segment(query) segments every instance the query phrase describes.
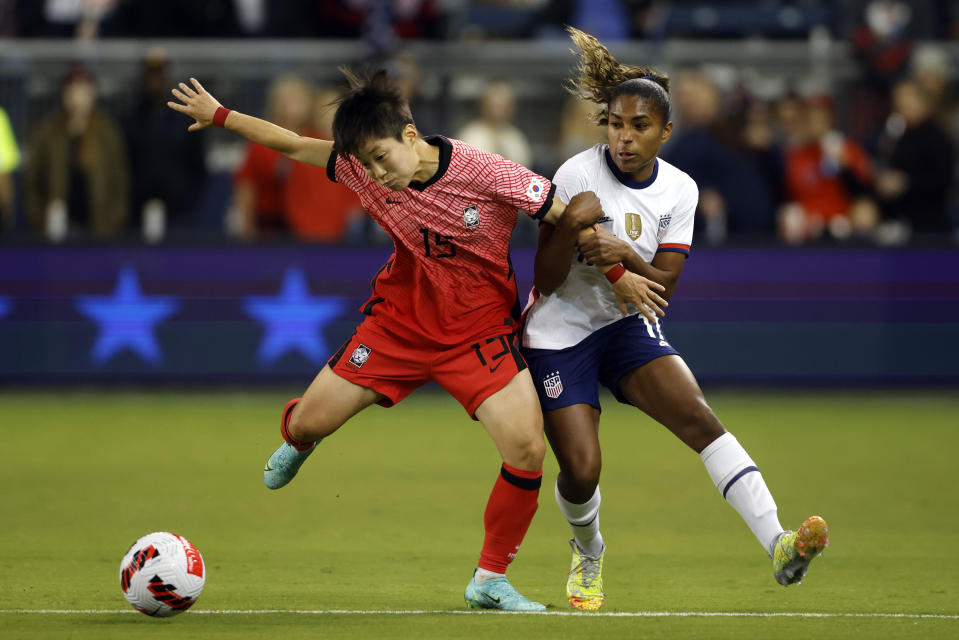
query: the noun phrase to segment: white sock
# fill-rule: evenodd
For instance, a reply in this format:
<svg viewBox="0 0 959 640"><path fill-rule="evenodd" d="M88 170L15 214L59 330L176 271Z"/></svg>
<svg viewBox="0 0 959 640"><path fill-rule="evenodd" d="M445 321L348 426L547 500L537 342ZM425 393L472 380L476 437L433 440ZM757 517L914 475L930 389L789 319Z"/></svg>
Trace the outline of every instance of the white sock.
<svg viewBox="0 0 959 640"><path fill-rule="evenodd" d="M733 435L727 432L708 445L700 454L707 471L714 484L727 501L740 515L767 553L771 556L775 542L783 530L778 518L776 505L755 463Z"/></svg>
<svg viewBox="0 0 959 640"><path fill-rule="evenodd" d="M593 558L598 558L603 552L605 547L599 527L599 512L601 501L601 495L598 485L593 495L586 503L576 504L568 501L561 495L557 484L554 491L556 501L562 513L568 522L574 538L581 550L587 555Z"/></svg>
<svg viewBox="0 0 959 640"><path fill-rule="evenodd" d="M500 577L505 577L505 575L477 567L474 572L474 579L476 583L482 583L490 579Z"/></svg>

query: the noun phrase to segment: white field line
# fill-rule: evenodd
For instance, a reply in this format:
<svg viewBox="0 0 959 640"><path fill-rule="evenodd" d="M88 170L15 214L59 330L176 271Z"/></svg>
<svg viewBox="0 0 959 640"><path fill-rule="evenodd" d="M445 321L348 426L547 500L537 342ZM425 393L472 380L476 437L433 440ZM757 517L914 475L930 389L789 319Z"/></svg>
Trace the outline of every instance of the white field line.
<svg viewBox="0 0 959 640"><path fill-rule="evenodd" d="M278 614L303 615L394 615L403 616L453 614L473 615L492 614L523 614L549 616L652 618L719 617L740 618L855 618L906 619L936 619L959 620L959 614L921 614L878 612L854 613L832 612L721 612L655 611L583 613L568 611L523 612L449 610L352 610L340 609L296 610L280 609L216 610L190 609L190 615L255 615ZM76 615L135 614L139 612L132 609L0 609L0 614Z"/></svg>

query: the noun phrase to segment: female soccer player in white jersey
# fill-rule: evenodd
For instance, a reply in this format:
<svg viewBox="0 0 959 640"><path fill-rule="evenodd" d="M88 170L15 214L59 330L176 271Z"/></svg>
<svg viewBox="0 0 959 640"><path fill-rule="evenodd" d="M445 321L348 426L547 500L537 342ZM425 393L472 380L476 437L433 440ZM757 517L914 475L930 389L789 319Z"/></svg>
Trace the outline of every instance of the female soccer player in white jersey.
<svg viewBox="0 0 959 640"><path fill-rule="evenodd" d="M773 561L775 579L784 585L801 581L812 558L828 544L826 523L816 515L807 519L796 532L782 530L774 501L754 461L714 415L682 357L668 344L661 323L636 307L622 319L610 285L594 264L629 271L665 285L664 298L670 298L689 252L699 189L689 176L656 156L672 132L668 77L649 68L620 65L594 37L570 27L571 38L578 47L579 67L569 90L599 106L596 122L607 127L608 144L599 144L567 160L553 178L557 197L566 202L585 190L597 193L606 216L591 230L580 231L563 222L541 225L533 288L526 314L521 344L544 409L546 433L560 467L555 488L555 498L573 533L573 561L567 584L569 604L581 610L596 610L603 604L602 566L605 547L599 526L601 453L598 432L600 413L598 384L608 387L620 402L631 404L658 421L699 454L714 485L742 517Z"/></svg>
<svg viewBox="0 0 959 640"><path fill-rule="evenodd" d="M537 507L545 448L540 407L529 375L513 339L520 308L509 253L509 239L520 209L552 223L561 218L572 228L587 228L603 214L594 194L583 194L575 200L556 201L550 181L500 157L440 136L421 137L415 127L409 105L383 70L364 79L347 72L352 88L340 102L333 124L336 143L297 135L261 119L225 109L194 79L180 84L168 106L193 118L192 131L218 124L297 160L327 168L327 175L357 192L365 209L390 234L396 251L373 279L373 294L361 310L366 316L352 336L319 372L302 397L288 403L281 416L283 443L267 461L263 482L273 490L288 484L321 439L330 436L351 417L374 403L390 407L427 381L435 381L448 390L491 435L503 460L484 513L485 535L477 567L464 595L470 607L516 610L544 610L544 605L526 599L509 584L504 573L518 550ZM655 305L662 287L636 274L616 281L621 300Z"/></svg>

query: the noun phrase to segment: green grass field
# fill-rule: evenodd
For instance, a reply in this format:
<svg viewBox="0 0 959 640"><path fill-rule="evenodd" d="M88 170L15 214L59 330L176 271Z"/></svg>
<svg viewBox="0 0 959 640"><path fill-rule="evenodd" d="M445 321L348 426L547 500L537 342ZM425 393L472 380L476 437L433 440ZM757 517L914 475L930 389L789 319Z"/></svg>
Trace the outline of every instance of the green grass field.
<svg viewBox="0 0 959 640"><path fill-rule="evenodd" d="M792 527L817 512L829 520L832 544L801 586L785 589L774 582L768 560L744 524L714 489L698 457L640 413L606 400L604 419L603 530L608 546L605 576L608 598L601 615L568 614L564 591L569 532L551 498L555 462L548 453L539 511L510 576L523 594L551 605L549 615L466 613L461 597L481 545L483 507L498 470L499 459L486 433L446 396L422 391L393 409L371 408L322 445L293 484L275 493L263 488L261 468L278 441L277 424L285 393L91 393L51 392L0 392L0 638L560 638L687 638L846 637L959 638L959 561L955 554L959 517L954 468L959 438L959 393L709 393L715 411L756 459L779 505L783 525ZM207 586L196 607L175 619L151 619L130 609L118 587L119 561L132 540L157 529L183 533L202 551L208 567Z"/></svg>

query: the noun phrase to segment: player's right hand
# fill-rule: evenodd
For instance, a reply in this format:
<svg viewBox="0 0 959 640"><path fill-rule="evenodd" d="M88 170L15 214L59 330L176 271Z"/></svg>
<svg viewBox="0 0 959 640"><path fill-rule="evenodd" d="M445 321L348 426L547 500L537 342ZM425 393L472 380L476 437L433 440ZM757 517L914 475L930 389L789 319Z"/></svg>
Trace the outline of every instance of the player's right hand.
<svg viewBox="0 0 959 640"><path fill-rule="evenodd" d="M584 191L571 198L569 203L560 219L560 223L567 225L569 229L578 230L589 228L605 215L599 199L593 191Z"/></svg>
<svg viewBox="0 0 959 640"><path fill-rule="evenodd" d="M668 302L658 294L666 291L664 286L637 274L627 271L612 285L623 318L628 315L627 305L631 303L639 308L640 312L653 324L657 321L657 316L664 316L663 307L668 306Z"/></svg>
<svg viewBox="0 0 959 640"><path fill-rule="evenodd" d="M212 125L215 112L221 105L212 95L205 90L198 80L191 77L192 88L185 83L180 82L177 88L172 89L173 96L182 102L167 101L167 106L177 111L185 114L193 118L195 122L189 126L188 131L195 131L204 129Z"/></svg>

